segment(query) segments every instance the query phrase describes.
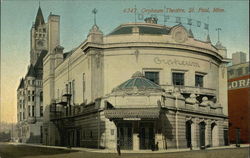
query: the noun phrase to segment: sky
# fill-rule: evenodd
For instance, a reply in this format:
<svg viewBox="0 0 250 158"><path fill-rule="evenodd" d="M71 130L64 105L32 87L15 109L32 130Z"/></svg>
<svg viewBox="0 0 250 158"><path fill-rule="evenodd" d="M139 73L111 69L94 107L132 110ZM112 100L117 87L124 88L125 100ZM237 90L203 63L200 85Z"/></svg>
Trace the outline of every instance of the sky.
<svg viewBox="0 0 250 158"><path fill-rule="evenodd" d="M195 19L202 22L202 27L191 26L194 37L204 41L208 33L214 45L218 39L218 33L215 28L221 28L220 35L220 40L227 49L229 59L232 53L239 51L249 54L249 4L248 0L240 0L236 1L228 0L217 1L213 0L199 1L189 1L177 0L173 1L163 0L139 0L135 1L129 0L118 0L114 1L108 0L44 0L40 0L40 4L45 21L50 13L60 15L60 42L66 52L76 47L85 40L88 33L94 22L94 16L92 11L95 7L98 11L96 17L97 24L104 34L108 34L114 29L121 24L135 21L135 14L126 12L131 8L136 8L136 22L142 22L138 16L148 17L156 13L148 13L144 10L151 9L158 9L170 8L165 14L165 16L169 15L171 21L175 21L175 17L183 17L182 22L187 18ZM35 18L39 5L39 1L35 0L1 0L1 88L1 95L0 99L1 107L1 111L0 116L2 121L9 122L16 122L16 90L20 82L20 78L25 76L29 64L30 40L30 30ZM164 25L164 13L157 13L158 23ZM174 13L169 11L172 9L185 11L185 13L181 12ZM209 23L209 31L205 30L203 24ZM172 22L166 22L166 26L172 26L177 24ZM189 8L194 8L194 12L188 14ZM213 12L214 8L220 8L218 12ZM189 29L190 26L182 24ZM203 12L208 9L211 12Z"/></svg>

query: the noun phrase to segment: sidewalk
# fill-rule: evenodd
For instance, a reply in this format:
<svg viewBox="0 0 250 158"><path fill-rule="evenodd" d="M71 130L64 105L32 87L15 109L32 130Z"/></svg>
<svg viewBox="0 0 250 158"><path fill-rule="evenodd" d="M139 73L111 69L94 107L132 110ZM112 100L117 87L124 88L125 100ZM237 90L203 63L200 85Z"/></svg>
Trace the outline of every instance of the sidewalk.
<svg viewBox="0 0 250 158"><path fill-rule="evenodd" d="M117 153L116 149L96 149L90 148L74 147L70 148L66 147L54 146L50 146L35 144L16 143L11 143L9 144L19 145L23 145L37 147L49 148L58 149L71 150L84 151L88 152L105 153ZM156 151L146 150L121 150L122 153L169 153L178 152L193 151L197 151L201 149L197 148L196 148L192 150L188 149L190 148L186 148L184 149L174 149L160 150ZM204 150L208 150L225 149L232 149L237 148L235 144L232 144L228 146L224 146L214 147L207 148ZM242 144L241 143L240 148L246 148L248 147L250 151L250 144Z"/></svg>

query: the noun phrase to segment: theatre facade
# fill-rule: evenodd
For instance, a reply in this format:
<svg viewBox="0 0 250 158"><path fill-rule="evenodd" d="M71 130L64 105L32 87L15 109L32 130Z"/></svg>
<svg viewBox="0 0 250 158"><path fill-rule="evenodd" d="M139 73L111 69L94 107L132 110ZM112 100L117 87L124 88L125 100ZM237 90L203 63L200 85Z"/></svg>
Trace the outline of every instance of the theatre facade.
<svg viewBox="0 0 250 158"><path fill-rule="evenodd" d="M131 23L123 24L114 29L111 33L104 35L96 24L90 29L86 40L81 43L78 47L69 52L63 52L63 48L59 42L52 43L51 47L43 61L43 102L45 107L43 128L44 132L43 143L49 145L71 146L116 149L118 144L122 150L131 150L158 149L163 150L174 148L203 148L211 146L218 146L227 145L228 141L227 94L227 71L225 66L228 61L226 57L226 48L219 42L213 46L208 35L206 42L194 39L192 31L181 25L170 27L157 24L157 19L147 18L144 23ZM59 38L59 21L57 18L51 26L53 31L51 34L53 38Z"/></svg>

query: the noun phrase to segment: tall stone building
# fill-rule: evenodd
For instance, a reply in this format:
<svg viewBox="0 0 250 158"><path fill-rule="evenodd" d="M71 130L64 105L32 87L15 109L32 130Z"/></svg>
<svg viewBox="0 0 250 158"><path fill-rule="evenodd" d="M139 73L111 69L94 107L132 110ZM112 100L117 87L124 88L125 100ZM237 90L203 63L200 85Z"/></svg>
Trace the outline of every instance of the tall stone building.
<svg viewBox="0 0 250 158"><path fill-rule="evenodd" d="M232 56L232 64L234 65L244 63L246 62L246 53L242 52L235 52L237 53L233 53Z"/></svg>
<svg viewBox="0 0 250 158"><path fill-rule="evenodd" d="M157 24L157 19L147 18L145 23L131 23L123 24L114 29L111 33L104 35L98 26L94 24L85 40L77 47L69 52L63 52L63 47L57 42L53 43L43 61L43 89L44 99L43 103L45 107L44 116L44 144L51 145L71 146L115 149L118 143L122 149L138 150L149 149L156 146L160 149L179 148L204 148L210 146L228 145L227 76L226 66L228 62L226 48L219 42L214 46L211 42L209 36L205 42L195 39L192 32L181 25L170 27ZM53 27L53 31L48 30L51 39L59 39L59 17L54 17L49 26Z"/></svg>
<svg viewBox="0 0 250 158"><path fill-rule="evenodd" d="M43 63L43 59L47 53L50 47L56 42L59 41L55 39L50 37L51 35L49 30L51 30L53 23L51 19L58 19L60 16L50 14L48 18L48 22L46 24L40 7L39 6L35 21L32 25L30 33L30 65L28 66L28 70L25 76L20 81L19 86L17 90L17 114L18 124L17 122L19 142L37 143L41 143L43 138L43 128L42 130L43 122Z"/></svg>
<svg viewBox="0 0 250 158"><path fill-rule="evenodd" d="M241 52L237 52L232 55L232 59L233 61L237 61L235 65L230 66L227 68L228 74L228 108L229 114L228 112L229 118L229 137L230 143L238 143L236 144L245 143L250 143L250 110L249 112L250 106L249 96L250 94L250 79L249 62L246 62L246 54ZM241 57L239 56L243 56L243 58Z"/></svg>

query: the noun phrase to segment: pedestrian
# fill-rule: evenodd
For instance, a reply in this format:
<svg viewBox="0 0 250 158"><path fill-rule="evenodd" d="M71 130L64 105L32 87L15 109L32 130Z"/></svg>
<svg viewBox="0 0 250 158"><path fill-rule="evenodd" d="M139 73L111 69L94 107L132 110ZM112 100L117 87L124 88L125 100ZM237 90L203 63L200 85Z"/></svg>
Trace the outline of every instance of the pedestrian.
<svg viewBox="0 0 250 158"><path fill-rule="evenodd" d="M120 145L119 140L117 143L117 152L119 156L121 156Z"/></svg>

